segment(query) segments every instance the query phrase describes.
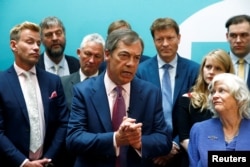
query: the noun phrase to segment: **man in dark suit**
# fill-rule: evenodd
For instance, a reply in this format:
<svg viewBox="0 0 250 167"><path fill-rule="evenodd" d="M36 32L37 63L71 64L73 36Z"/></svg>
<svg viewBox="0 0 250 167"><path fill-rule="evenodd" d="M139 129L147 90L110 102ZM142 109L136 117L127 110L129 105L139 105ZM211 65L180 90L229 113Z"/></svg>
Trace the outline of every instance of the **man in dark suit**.
<svg viewBox="0 0 250 167"><path fill-rule="evenodd" d="M162 104L160 89L150 83L134 77L136 72L143 49L143 43L137 33L131 30L115 30L107 37L105 45L105 53L107 64L106 72L102 73L98 76L77 84L73 87L73 99L69 122L66 142L69 149L78 155L75 163L75 167L87 166L91 167L93 166L98 167L113 166L117 163L122 161L122 166L133 166L140 167L153 166L153 158L162 155L167 154L171 149L171 140L166 132L166 126L163 115L161 102ZM118 124L116 117L116 108L114 108L116 99L124 101L117 108L123 107L124 117ZM117 89L121 90L118 97Z"/></svg>
<svg viewBox="0 0 250 167"><path fill-rule="evenodd" d="M250 16L248 15L235 15L237 16L233 16L226 21L225 26L227 30L226 37L230 47L230 53L229 53L235 68L236 74L244 79L250 89L250 65L249 67L250 61ZM240 60L242 61L243 71L242 76L240 76L239 68L241 63Z"/></svg>
<svg viewBox="0 0 250 167"><path fill-rule="evenodd" d="M55 17L47 17L40 23L41 31L41 36L43 45L46 51L42 53L38 62L37 65L38 66L43 69L52 73L62 76L68 75L75 72L79 70L80 67L79 60L73 56L65 55L64 52L66 44L66 37L65 28L62 22L59 18Z"/></svg>
<svg viewBox="0 0 250 167"><path fill-rule="evenodd" d="M40 27L33 23L27 22L23 22L12 29L10 33L10 46L15 57L15 63L8 69L0 73L0 166L16 167L19 166L23 167L40 166L50 166L52 163L56 166L61 166L60 162L60 157L61 149L65 142L66 131L68 119L68 114L63 90L60 77L35 67L35 65L38 61L41 41L40 36ZM26 86L30 84L34 86L34 88ZM32 139L39 136L41 138ZM32 121L36 118L37 122ZM33 131L34 127L38 128ZM30 96L34 97L33 100Z"/></svg>
<svg viewBox="0 0 250 167"><path fill-rule="evenodd" d="M78 55L81 67L77 72L73 73L70 75L61 77L62 82L66 99L68 106L69 110L71 107L72 100L73 94L73 85L74 85L79 82L83 81L89 78L94 77L100 74L103 71L99 68L104 59L104 52L105 42L102 36L96 33L92 34L89 34L85 36L82 40L80 47L80 48L77 49L77 55Z"/></svg>
<svg viewBox="0 0 250 167"><path fill-rule="evenodd" d="M179 33L179 26L173 19L169 18L157 18L151 26L151 32L157 52L156 56L140 64L137 72L137 76L142 79L148 81L152 83L163 90L162 83L163 77L165 73L164 68L165 64L172 66L168 70L170 77L170 85L168 85L172 91L169 96L172 103L172 106L163 107L164 114L166 123L167 123L169 132L172 133L173 143L172 151L167 155L159 158L155 160L155 163L162 166L168 165L169 167L172 163L172 166L176 167L180 166L181 161L180 159L176 159L173 157L180 157L178 155L181 151L178 140L175 122L176 118L176 112L175 108L177 98L186 92L187 92L195 82L198 75L199 68L199 64L178 55L177 51L181 36Z"/></svg>

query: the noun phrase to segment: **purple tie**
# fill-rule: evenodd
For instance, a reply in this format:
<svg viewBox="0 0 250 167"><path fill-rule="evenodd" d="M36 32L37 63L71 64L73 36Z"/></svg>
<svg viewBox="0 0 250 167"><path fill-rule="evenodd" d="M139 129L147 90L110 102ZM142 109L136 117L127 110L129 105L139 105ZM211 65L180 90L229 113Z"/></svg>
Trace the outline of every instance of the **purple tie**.
<svg viewBox="0 0 250 167"><path fill-rule="evenodd" d="M118 129L123 119L123 118L126 114L125 104L124 99L122 95L122 90L123 88L121 86L117 86L115 89L117 93L117 96L114 104L113 111L112 121L113 129L115 132Z"/></svg>
<svg viewBox="0 0 250 167"><path fill-rule="evenodd" d="M115 89L117 93L117 96L114 105L113 109L112 122L113 130L116 131L118 130L120 125L122 121L124 116L126 116L126 109L124 99L122 95L122 89L124 89L120 86L117 86ZM123 146L121 146L120 149L120 154L118 158L116 160L116 167L121 167L126 166L126 155L125 150Z"/></svg>

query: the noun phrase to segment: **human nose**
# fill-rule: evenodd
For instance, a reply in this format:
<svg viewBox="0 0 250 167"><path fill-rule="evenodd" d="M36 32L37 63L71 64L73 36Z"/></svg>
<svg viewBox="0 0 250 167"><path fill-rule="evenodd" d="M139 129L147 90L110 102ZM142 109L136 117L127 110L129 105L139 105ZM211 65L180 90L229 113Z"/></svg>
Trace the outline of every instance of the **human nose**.
<svg viewBox="0 0 250 167"><path fill-rule="evenodd" d="M242 40L240 35L237 35L236 40L236 42L241 42L241 40Z"/></svg>
<svg viewBox="0 0 250 167"><path fill-rule="evenodd" d="M130 66L133 66L137 64L138 62L138 61L134 56L130 56L130 57L127 62L126 64Z"/></svg>
<svg viewBox="0 0 250 167"><path fill-rule="evenodd" d="M218 98L218 94L219 95L217 91L214 91L212 95L212 99L214 99L214 100Z"/></svg>
<svg viewBox="0 0 250 167"><path fill-rule="evenodd" d="M54 40L58 38L57 34L56 33L52 33L52 39Z"/></svg>
<svg viewBox="0 0 250 167"><path fill-rule="evenodd" d="M215 70L212 66L208 71L210 74L214 74Z"/></svg>
<svg viewBox="0 0 250 167"><path fill-rule="evenodd" d="M33 48L36 50L40 50L40 45L38 43L34 43Z"/></svg>
<svg viewBox="0 0 250 167"><path fill-rule="evenodd" d="M94 56L90 56L89 58L89 62L93 63L94 61Z"/></svg>
<svg viewBox="0 0 250 167"><path fill-rule="evenodd" d="M165 38L163 40L163 45L168 45L169 41Z"/></svg>

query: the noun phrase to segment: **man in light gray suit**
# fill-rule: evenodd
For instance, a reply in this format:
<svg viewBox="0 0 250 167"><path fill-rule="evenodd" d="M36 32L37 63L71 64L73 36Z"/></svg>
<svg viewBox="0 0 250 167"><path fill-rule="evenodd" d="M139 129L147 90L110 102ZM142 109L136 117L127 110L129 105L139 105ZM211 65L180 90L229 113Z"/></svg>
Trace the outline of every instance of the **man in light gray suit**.
<svg viewBox="0 0 250 167"><path fill-rule="evenodd" d="M77 83L85 80L91 77L92 77L96 76L102 72L100 68L101 63L104 61L104 48L105 42L102 36L96 33L86 35L83 39L81 43L80 48L77 49L77 55L79 56L80 66L80 70L67 76L65 76L61 78L66 98L67 104L70 111L70 107L71 109L72 95L73 85Z"/></svg>

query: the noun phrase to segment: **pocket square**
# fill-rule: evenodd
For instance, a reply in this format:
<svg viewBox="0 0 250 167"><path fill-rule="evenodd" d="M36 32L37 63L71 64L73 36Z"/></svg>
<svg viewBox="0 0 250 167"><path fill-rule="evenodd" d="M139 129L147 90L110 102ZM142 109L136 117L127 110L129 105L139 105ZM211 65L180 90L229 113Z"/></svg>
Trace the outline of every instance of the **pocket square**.
<svg viewBox="0 0 250 167"><path fill-rule="evenodd" d="M54 90L49 98L50 99L57 97L57 92L55 91Z"/></svg>

